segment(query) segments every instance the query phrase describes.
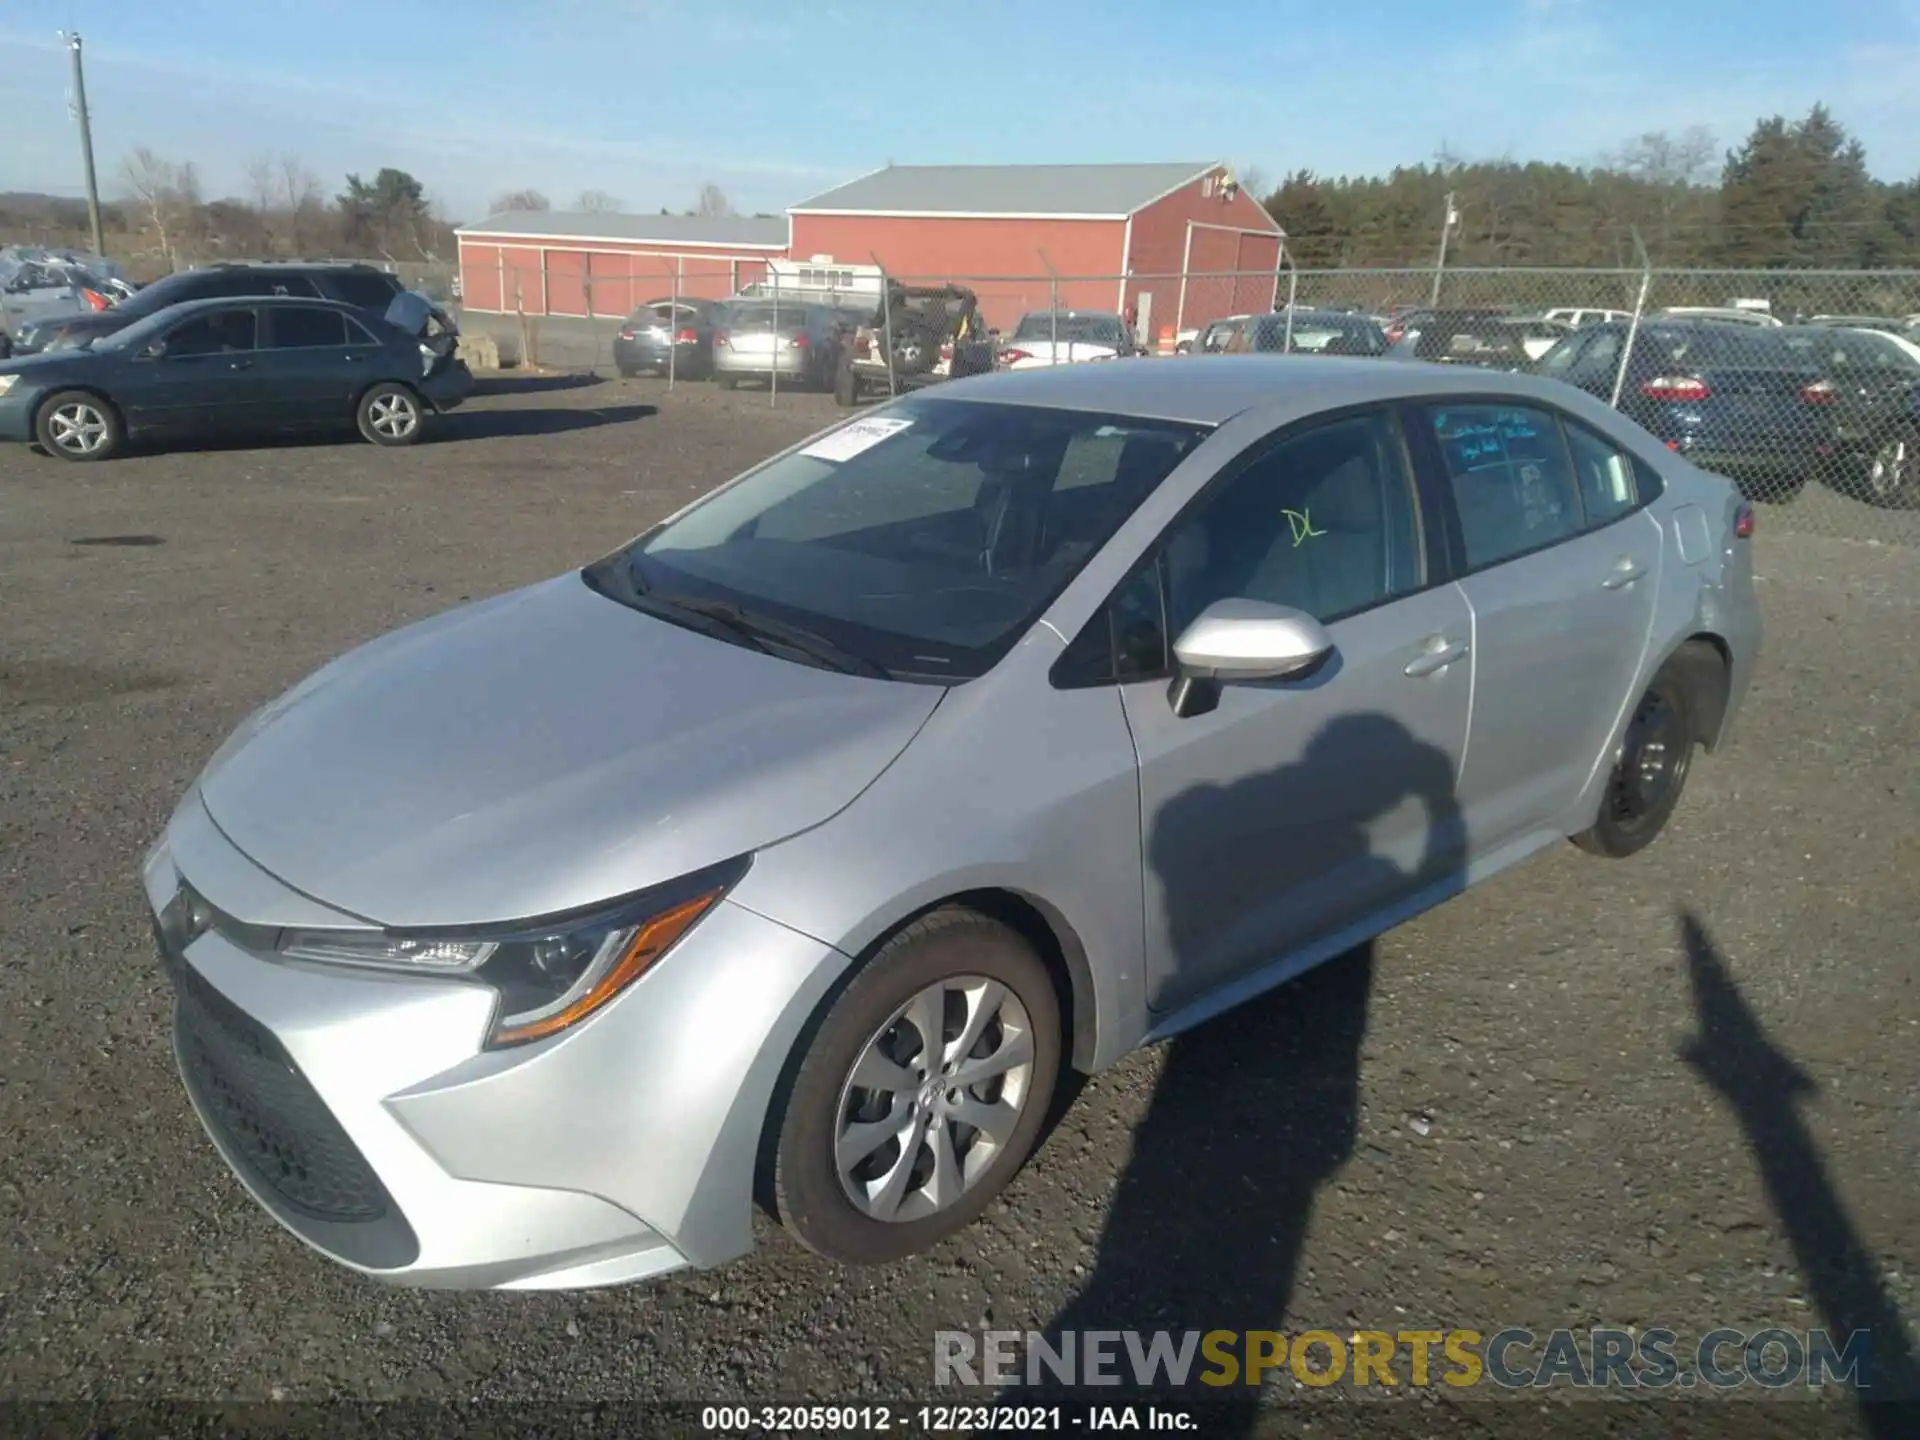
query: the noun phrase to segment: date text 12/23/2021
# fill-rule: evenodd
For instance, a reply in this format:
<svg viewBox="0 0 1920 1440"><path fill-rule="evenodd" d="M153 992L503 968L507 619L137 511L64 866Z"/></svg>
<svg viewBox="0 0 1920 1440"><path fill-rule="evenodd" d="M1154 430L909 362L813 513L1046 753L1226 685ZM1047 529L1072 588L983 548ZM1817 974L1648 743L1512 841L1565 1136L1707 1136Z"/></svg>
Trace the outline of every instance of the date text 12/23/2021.
<svg viewBox="0 0 1920 1440"><path fill-rule="evenodd" d="M717 1434L825 1434L890 1433L921 1435L1046 1432L1057 1433L1126 1431L1195 1432L1200 1422L1190 1410L1156 1405L1107 1404L1020 1406L984 1404L866 1405L727 1405L702 1407L701 1430Z"/></svg>

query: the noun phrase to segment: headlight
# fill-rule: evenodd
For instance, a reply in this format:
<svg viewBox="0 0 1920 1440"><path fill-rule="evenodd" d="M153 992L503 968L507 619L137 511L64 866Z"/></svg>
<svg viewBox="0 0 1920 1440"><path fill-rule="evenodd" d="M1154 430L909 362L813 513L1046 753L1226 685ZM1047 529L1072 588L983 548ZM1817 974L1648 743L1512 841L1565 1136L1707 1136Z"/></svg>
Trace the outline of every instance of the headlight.
<svg viewBox="0 0 1920 1440"><path fill-rule="evenodd" d="M745 859L697 872L598 915L515 929L512 933L430 933L419 931L286 931L277 946L283 956L315 962L467 977L492 987L499 996L487 1044L491 1048L523 1044L562 1032L597 1011L656 964L722 897L746 870Z"/></svg>
<svg viewBox="0 0 1920 1440"><path fill-rule="evenodd" d="M13 389L19 378L19 375L0 375L0 396L3 396Z"/></svg>

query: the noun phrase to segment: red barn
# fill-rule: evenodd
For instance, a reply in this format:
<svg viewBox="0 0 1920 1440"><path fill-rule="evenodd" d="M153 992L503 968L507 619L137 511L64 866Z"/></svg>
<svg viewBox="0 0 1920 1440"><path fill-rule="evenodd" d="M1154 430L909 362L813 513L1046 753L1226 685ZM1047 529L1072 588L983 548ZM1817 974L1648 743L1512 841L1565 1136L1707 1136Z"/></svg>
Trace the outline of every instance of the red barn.
<svg viewBox="0 0 1920 1440"><path fill-rule="evenodd" d="M1145 331L1191 326L1232 313L1272 309L1284 235L1264 207L1238 187L1223 163L887 167L810 198L789 210L791 259L881 267L907 281L962 282L978 291L990 324L1010 326L1027 310L1046 310L1056 289L1062 307L1113 310L1136 306Z"/></svg>
<svg viewBox="0 0 1920 1440"><path fill-rule="evenodd" d="M702 298L724 298L765 277L768 262L786 256L788 222L781 218L654 216L591 213L511 212L457 230L463 307L472 311L574 316L626 316L636 305L674 292Z"/></svg>

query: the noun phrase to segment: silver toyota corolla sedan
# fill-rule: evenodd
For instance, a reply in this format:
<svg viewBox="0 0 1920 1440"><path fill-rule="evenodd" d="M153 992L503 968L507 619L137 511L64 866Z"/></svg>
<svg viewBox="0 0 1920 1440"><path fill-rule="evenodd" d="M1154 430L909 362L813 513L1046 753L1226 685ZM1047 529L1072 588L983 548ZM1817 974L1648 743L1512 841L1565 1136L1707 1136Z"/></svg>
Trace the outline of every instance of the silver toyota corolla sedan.
<svg viewBox="0 0 1920 1440"><path fill-rule="evenodd" d="M1748 543L1753 515L1734 492L1580 392L1548 379L1407 364L1255 356L1236 364L1077 366L964 380L888 404L779 454L585 569L416 623L338 659L243 722L180 803L143 872L177 999L177 1062L206 1131L254 1197L302 1241L366 1274L414 1285L539 1289L623 1282L744 1254L757 1200L825 1257L876 1262L919 1250L976 1218L1027 1158L1064 1066L1090 1073L1269 988L1566 837L1605 857L1645 847L1674 811L1695 750L1724 742L1761 640Z"/></svg>

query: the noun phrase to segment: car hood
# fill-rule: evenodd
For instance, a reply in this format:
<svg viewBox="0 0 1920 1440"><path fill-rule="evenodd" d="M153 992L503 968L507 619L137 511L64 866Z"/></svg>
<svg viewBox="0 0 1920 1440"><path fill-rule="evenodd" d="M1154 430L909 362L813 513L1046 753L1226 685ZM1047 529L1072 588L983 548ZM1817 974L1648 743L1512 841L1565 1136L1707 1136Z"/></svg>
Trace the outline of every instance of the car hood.
<svg viewBox="0 0 1920 1440"><path fill-rule="evenodd" d="M78 367L81 358L90 352L80 350L36 351L23 354L16 354L5 360L0 360L0 375L43 376Z"/></svg>
<svg viewBox="0 0 1920 1440"><path fill-rule="evenodd" d="M227 838L268 872L320 901L386 926L441 926L498 923L588 908L815 827L847 805L900 754L932 712L944 690L824 671L732 645L620 606L569 575L418 623L345 655L248 719L209 764L199 783L208 813Z"/></svg>

